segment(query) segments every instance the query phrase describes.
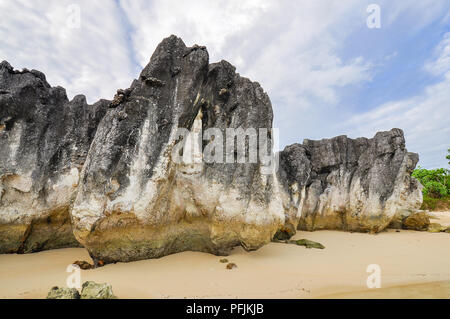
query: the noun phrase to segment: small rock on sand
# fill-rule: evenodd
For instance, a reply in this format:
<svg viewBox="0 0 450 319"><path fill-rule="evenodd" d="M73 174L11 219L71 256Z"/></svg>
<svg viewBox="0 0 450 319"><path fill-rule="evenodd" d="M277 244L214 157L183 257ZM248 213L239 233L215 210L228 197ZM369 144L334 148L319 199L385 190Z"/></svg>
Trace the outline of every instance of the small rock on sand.
<svg viewBox="0 0 450 319"><path fill-rule="evenodd" d="M94 265L91 264L85 261L80 261L78 260L73 263L73 264L79 266L81 269L86 270L94 268Z"/></svg>
<svg viewBox="0 0 450 319"><path fill-rule="evenodd" d="M112 290L112 286L109 284L105 283L101 283L99 284L92 281L88 281L82 284L81 299L115 299L117 298L114 294Z"/></svg>
<svg viewBox="0 0 450 319"><path fill-rule="evenodd" d="M323 249L326 247L320 243L305 239L301 239L299 240L293 240L289 241L289 243L294 244L301 246L305 246L307 248L312 248Z"/></svg>
<svg viewBox="0 0 450 319"><path fill-rule="evenodd" d="M447 230L447 226L442 226L441 224L437 223L431 223L428 227L428 232L437 233L441 232L445 232Z"/></svg>
<svg viewBox="0 0 450 319"><path fill-rule="evenodd" d="M234 263L228 263L226 267L226 269L229 269L230 270L234 268L237 268L237 265Z"/></svg>

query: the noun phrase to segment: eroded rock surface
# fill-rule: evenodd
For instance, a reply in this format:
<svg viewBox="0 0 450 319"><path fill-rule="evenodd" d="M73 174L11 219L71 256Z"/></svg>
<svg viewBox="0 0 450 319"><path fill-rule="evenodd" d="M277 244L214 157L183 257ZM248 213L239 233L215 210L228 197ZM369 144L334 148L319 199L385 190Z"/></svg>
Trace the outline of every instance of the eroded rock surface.
<svg viewBox="0 0 450 319"><path fill-rule="evenodd" d="M177 163L170 157L178 139L176 132L179 127L199 131L214 127L223 130L227 128L272 128L272 108L269 98L258 84L240 76L228 62L209 64L208 54L204 47L187 48L181 39L171 35L158 46L149 63L131 86L129 96L107 114L101 122L91 146L81 178L81 182L71 214L76 237L90 252L95 261L99 259L107 262L158 257L185 250L203 251L225 256L234 247L240 244L248 250L256 249L269 242L277 228L284 223L283 207L276 190L275 175L262 175L260 162L249 164L207 163L203 161L189 163Z"/></svg>
<svg viewBox="0 0 450 319"><path fill-rule="evenodd" d="M430 219L426 212L419 212L411 214L403 220L403 228L405 229L423 231L427 230L430 224Z"/></svg>
<svg viewBox="0 0 450 319"><path fill-rule="evenodd" d="M83 283L81 293L81 299L114 299L118 298L114 295L111 284L106 283L96 283L92 281L87 281Z"/></svg>
<svg viewBox="0 0 450 319"><path fill-rule="evenodd" d="M75 288L68 288L64 287L60 288L56 286L52 288L51 289L46 298L47 299L80 299L80 295L77 289Z"/></svg>
<svg viewBox="0 0 450 319"><path fill-rule="evenodd" d="M107 110L107 101L100 101L93 105L88 105L84 96L76 96L72 101L68 101L65 90L60 87L51 87L47 82L43 73L33 70L16 71L5 61L0 64L0 252L31 252L45 249L66 247L79 245L73 236L69 213L69 207L74 198L79 182L79 176L99 121Z"/></svg>
<svg viewBox="0 0 450 319"><path fill-rule="evenodd" d="M265 144L258 144L259 155L255 161L225 163L226 149L235 139L200 138L211 128L218 130L225 136L228 128L265 129L263 136L271 146L274 135L272 124L273 113L270 100L259 84L239 75L227 61L209 64L208 52L201 46L186 47L181 39L172 36L163 40L138 78L126 89L119 89L112 101L102 100L90 106L82 95L68 101L64 89L51 87L39 71L16 71L5 61L0 66L0 252L27 252L82 244L87 248L96 264L152 258L187 250L202 251L226 256L234 246L241 245L248 250L254 250L269 242L276 234L279 239L287 239L298 230L335 229L376 232L380 231L396 220L402 221L420 206L422 197L419 183L410 176L418 160L417 154L407 153L402 131L398 129L377 133L374 138L350 139L344 136L318 141L305 140L303 144L290 145L279 153L279 169L275 170L260 154ZM221 164L217 159L219 144L225 150ZM214 163L201 157L213 149ZM179 127L190 131L184 139L179 136ZM178 156L192 155L191 160L177 161Z"/></svg>
<svg viewBox="0 0 450 319"><path fill-rule="evenodd" d="M362 138L353 139L343 136L318 141L306 140L301 144L288 145L281 154L279 175L291 199L289 207L297 212L295 220L287 220L283 228L287 229L290 224L302 230L337 229L364 232L378 232L384 229L395 219L403 215L407 216L412 212L417 211L422 202L421 184L410 176L418 161L418 154L407 152L402 129L393 129L387 132L378 132L372 139Z"/></svg>

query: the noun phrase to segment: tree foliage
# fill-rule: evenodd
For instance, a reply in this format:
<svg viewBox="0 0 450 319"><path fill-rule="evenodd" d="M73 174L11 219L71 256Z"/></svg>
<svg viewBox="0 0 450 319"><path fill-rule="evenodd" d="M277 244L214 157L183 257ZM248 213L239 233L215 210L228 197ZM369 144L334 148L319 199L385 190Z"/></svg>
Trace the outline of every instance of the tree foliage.
<svg viewBox="0 0 450 319"><path fill-rule="evenodd" d="M450 172L448 169L442 168L427 170L429 169L424 169L419 166L418 169L414 170L412 176L418 179L424 187L423 191L423 195L428 197L435 198L440 198L445 197L450 195Z"/></svg>

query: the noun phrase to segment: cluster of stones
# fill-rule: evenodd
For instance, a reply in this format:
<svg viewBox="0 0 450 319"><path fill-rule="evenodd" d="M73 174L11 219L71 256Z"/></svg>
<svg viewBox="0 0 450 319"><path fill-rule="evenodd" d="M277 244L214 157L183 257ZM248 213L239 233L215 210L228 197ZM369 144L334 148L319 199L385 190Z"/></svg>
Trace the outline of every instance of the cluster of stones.
<svg viewBox="0 0 450 319"><path fill-rule="evenodd" d="M92 281L87 281L82 284L81 290L81 294L76 288L72 288L62 287L60 288L56 286L52 288L47 295L47 299L114 299L118 298L114 294L111 285L106 283L96 283Z"/></svg>

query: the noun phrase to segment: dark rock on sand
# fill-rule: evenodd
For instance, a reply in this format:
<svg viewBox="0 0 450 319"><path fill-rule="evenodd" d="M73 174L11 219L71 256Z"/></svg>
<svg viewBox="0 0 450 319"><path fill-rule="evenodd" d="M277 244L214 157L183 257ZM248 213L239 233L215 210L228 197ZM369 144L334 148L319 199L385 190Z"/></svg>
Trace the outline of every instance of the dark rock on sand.
<svg viewBox="0 0 450 319"><path fill-rule="evenodd" d="M320 243L305 239L302 239L298 240L291 240L287 243L295 244L300 246L304 246L307 248L311 248L324 249L325 247Z"/></svg>

